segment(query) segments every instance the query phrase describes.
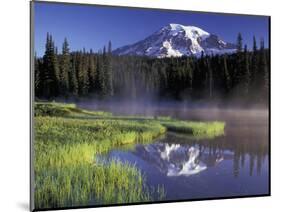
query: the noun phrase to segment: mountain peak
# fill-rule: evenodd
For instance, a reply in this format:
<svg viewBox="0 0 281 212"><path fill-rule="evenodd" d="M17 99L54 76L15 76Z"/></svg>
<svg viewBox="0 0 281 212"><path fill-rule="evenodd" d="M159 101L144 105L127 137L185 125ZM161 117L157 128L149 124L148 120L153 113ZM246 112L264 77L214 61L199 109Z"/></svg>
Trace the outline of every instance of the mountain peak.
<svg viewBox="0 0 281 212"><path fill-rule="evenodd" d="M179 30L183 29L184 25L173 23L171 23L166 26L166 27L170 28L172 30Z"/></svg>
<svg viewBox="0 0 281 212"><path fill-rule="evenodd" d="M234 51L236 47L232 44L226 42L220 39L217 35L211 34L204 30L198 27L194 26L187 26L180 24L174 23L170 23L154 33L143 40L131 45L126 46L116 49L113 53L120 55L135 55L155 57L161 58L162 57L179 57L185 55L195 55L199 56L203 52L206 54L220 54Z"/></svg>
<svg viewBox="0 0 281 212"><path fill-rule="evenodd" d="M182 30L191 31L196 31L204 33L209 34L209 33L198 27L190 25L184 25L175 23L171 23L166 26L166 27L170 28L172 30L178 31Z"/></svg>

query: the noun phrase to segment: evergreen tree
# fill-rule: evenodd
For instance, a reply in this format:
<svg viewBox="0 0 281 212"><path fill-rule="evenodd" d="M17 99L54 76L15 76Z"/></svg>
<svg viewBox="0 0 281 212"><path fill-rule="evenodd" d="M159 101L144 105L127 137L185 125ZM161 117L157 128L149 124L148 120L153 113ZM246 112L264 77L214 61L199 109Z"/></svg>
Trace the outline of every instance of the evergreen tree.
<svg viewBox="0 0 281 212"><path fill-rule="evenodd" d="M237 40L237 45L236 43L237 49L236 60L236 64L234 72L234 77L233 84L235 88L236 89L238 94L240 93L239 90L241 86L241 82L243 81L244 74L243 65L244 67L243 60L244 55L243 52L243 46L242 48L243 42L241 41L243 41L241 33L238 33Z"/></svg>
<svg viewBox="0 0 281 212"><path fill-rule="evenodd" d="M223 57L223 64L224 76L224 80L223 80L225 83L225 92L226 94L230 92L231 86L231 77L229 73L227 62L227 56L226 53Z"/></svg>
<svg viewBox="0 0 281 212"><path fill-rule="evenodd" d="M193 73L191 65L191 61L190 59L186 59L186 62L184 68L184 78L185 76L184 85L185 97L186 99L190 99L192 94L193 88Z"/></svg>
<svg viewBox="0 0 281 212"><path fill-rule="evenodd" d="M257 77L259 66L258 68L259 58L257 46L256 41L255 35L253 38L253 50L251 62L251 71L250 69L251 75L251 88L250 88L252 96L253 94L254 96L256 92L255 92L258 86L258 82Z"/></svg>
<svg viewBox="0 0 281 212"><path fill-rule="evenodd" d="M75 65L77 75L78 87L79 88L78 91L79 96L83 96L84 82L84 76L83 65L82 60L83 62L83 56L82 51L80 51L75 54L77 54L76 57L76 67Z"/></svg>
<svg viewBox="0 0 281 212"><path fill-rule="evenodd" d="M107 88L107 92L108 96L112 96L114 95L113 82L113 78L112 61L112 55L111 50L112 52L112 46L111 41L109 41L108 46L108 48L106 60L107 78L106 76L107 83L106 83Z"/></svg>
<svg viewBox="0 0 281 212"><path fill-rule="evenodd" d="M79 92L79 88L78 83L76 69L77 71L76 65L77 67L77 59L76 54L73 54L72 57L72 63L69 75L69 90L71 94L75 97L77 97Z"/></svg>
<svg viewBox="0 0 281 212"><path fill-rule="evenodd" d="M243 77L243 89L244 97L247 98L249 93L250 81L250 76L251 78L250 74L249 59L249 54L247 49L247 45L245 45L244 50L244 63L243 72L244 70Z"/></svg>
<svg viewBox="0 0 281 212"><path fill-rule="evenodd" d="M207 57L206 64L207 62L208 77L209 94L209 97L212 98L213 96L213 89L214 85L213 80L213 71L210 63L210 59L208 58Z"/></svg>
<svg viewBox="0 0 281 212"><path fill-rule="evenodd" d="M43 70L44 68L42 75L42 93L44 97L49 99L57 96L58 94L58 71L59 73L58 65L57 56L55 53L55 48L52 36L47 33L47 36L45 48L45 53L43 57Z"/></svg>
<svg viewBox="0 0 281 212"><path fill-rule="evenodd" d="M257 47L256 40L255 36L253 36L253 52L257 52Z"/></svg>
<svg viewBox="0 0 281 212"><path fill-rule="evenodd" d="M89 80L88 67L89 61L88 63L89 58L87 53L86 53L85 49L83 49L82 60L82 72L81 70L83 78L82 87L82 95L87 96L89 91Z"/></svg>
<svg viewBox="0 0 281 212"><path fill-rule="evenodd" d="M95 58L92 50L90 50L90 52L88 62L89 62L88 67L88 71L89 87L89 93L91 93L91 94L95 92L96 80L97 73L96 72L96 67Z"/></svg>
<svg viewBox="0 0 281 212"><path fill-rule="evenodd" d="M240 53L243 51L243 41L241 33L238 33L237 40L237 46L236 44L237 48L237 52Z"/></svg>
<svg viewBox="0 0 281 212"><path fill-rule="evenodd" d="M69 74L71 74L71 67L70 58L69 45L67 39L65 38L63 43L62 50L62 54L60 68L60 77L59 75L60 83L60 93L63 95L67 95L69 91Z"/></svg>
<svg viewBox="0 0 281 212"><path fill-rule="evenodd" d="M264 39L262 38L260 43L260 61L259 84L260 88L261 86L262 92L262 93L260 101L263 102L267 102L269 89L269 72L267 55L264 46Z"/></svg>
<svg viewBox="0 0 281 212"><path fill-rule="evenodd" d="M100 90L100 94L102 98L105 98L107 94L106 79L107 75L107 71L106 54L106 49L104 45L102 56L100 61L101 63L100 62L99 76Z"/></svg>
<svg viewBox="0 0 281 212"><path fill-rule="evenodd" d="M54 72L55 74L55 87L54 94L55 92L54 96L58 96L59 94L59 83L60 79L59 76L60 72L59 67L58 52L58 50L57 45L56 47L54 42L53 40L52 45L55 50L52 60Z"/></svg>
<svg viewBox="0 0 281 212"><path fill-rule="evenodd" d="M34 61L34 82L35 96L39 96L41 95L40 92L40 84L41 86L40 74L39 59L37 57L35 52Z"/></svg>

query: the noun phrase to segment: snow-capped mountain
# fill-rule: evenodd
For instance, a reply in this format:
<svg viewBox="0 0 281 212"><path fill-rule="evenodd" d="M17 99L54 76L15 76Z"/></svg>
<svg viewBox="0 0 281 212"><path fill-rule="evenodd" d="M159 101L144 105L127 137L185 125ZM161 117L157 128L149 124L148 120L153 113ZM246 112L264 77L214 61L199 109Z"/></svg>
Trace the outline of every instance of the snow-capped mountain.
<svg viewBox="0 0 281 212"><path fill-rule="evenodd" d="M193 55L200 56L202 51L206 54L217 54L230 53L235 51L236 47L234 44L228 43L220 39L217 35L209 33L205 31L200 28L193 26L186 26L179 24L169 24L154 33L146 38L134 44L121 47L113 51L114 54L119 55L135 55L155 57L161 58L166 57L179 57L185 55Z"/></svg>

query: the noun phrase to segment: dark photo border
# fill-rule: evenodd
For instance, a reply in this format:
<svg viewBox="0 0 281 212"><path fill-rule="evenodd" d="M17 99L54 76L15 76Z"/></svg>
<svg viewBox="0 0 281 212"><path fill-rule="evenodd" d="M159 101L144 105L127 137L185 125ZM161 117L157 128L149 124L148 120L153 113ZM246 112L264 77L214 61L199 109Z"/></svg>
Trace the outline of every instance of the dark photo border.
<svg viewBox="0 0 281 212"><path fill-rule="evenodd" d="M183 10L152 8L141 7L125 6L107 5L84 3L56 2L57 1L30 1L30 42L30 96L30 135L30 183L30 211L37 211L58 210L75 209L92 208L105 207L120 206L139 205L143 205L165 203L189 202L193 201L216 200L230 199L243 198L262 197L266 197L271 196L271 16L263 15L244 14L234 13L214 12ZM268 166L269 170L268 177L268 193L266 194L233 196L227 197L200 198L196 199L172 200L149 202L123 203L119 204L93 205L84 206L66 207L45 208L35 209L34 202L34 169L33 165L34 151L33 147L34 137L34 83L34 58L33 58L35 50L34 49L34 3L54 4L63 5L80 5L92 7L98 7L121 8L150 10L177 11L193 13L218 14L225 15L257 16L264 17L268 17L268 32L269 38L268 42L269 54L269 82L268 113L268 152Z"/></svg>

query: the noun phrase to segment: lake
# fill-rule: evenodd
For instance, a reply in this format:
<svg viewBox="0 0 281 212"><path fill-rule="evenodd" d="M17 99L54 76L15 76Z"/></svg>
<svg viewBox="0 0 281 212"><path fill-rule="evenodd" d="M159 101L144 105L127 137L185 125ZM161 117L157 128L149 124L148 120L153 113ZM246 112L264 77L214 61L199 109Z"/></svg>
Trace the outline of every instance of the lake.
<svg viewBox="0 0 281 212"><path fill-rule="evenodd" d="M199 199L222 197L244 196L255 195L265 195L269 193L269 145L268 112L265 110L200 109L187 109L155 108L131 110L117 107L112 111L116 114L163 115L175 118L187 120L208 121L217 120L226 122L225 135L211 139L197 139L193 137L175 133L168 133L162 138L157 139L153 142L149 144L136 144L133 149L125 146L114 150L105 155L99 156L102 161L118 160L133 164L140 169L146 178L148 186L156 188L159 184L164 187L166 195L165 200L176 200Z"/></svg>

